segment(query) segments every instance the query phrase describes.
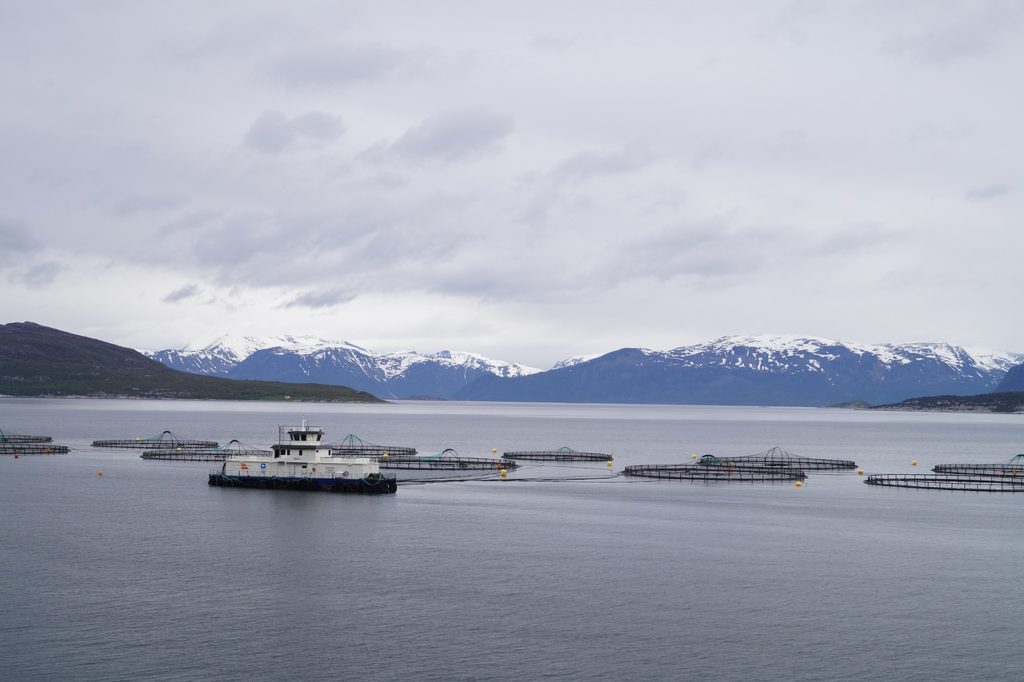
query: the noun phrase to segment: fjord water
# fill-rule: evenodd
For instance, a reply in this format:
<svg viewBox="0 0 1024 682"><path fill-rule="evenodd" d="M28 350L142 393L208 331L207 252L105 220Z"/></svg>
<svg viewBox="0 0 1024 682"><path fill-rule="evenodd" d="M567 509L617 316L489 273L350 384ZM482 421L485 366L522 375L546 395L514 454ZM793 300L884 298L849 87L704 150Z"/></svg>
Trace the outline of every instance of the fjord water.
<svg viewBox="0 0 1024 682"><path fill-rule="evenodd" d="M174 434L265 447L277 439L277 426L308 418L335 441L352 432L371 442L415 446L424 454L452 447L465 456L563 446L615 454L615 471L628 464L689 462L691 453L751 454L777 444L799 455L857 460L869 473L926 471L939 462L1001 462L1024 449L1024 417L1017 415L886 413L816 409L412 402L379 405L0 399L0 428L19 433L45 433L75 448L69 456L0 457L0 665L5 679L417 679L757 679L762 680L1017 679L1024 668L1019 626L1024 610L1024 495L902 490L867 487L855 473L812 473L806 484L708 484L614 478L605 466L528 466L501 480L400 486L397 495L377 497L212 488L205 481L212 464L143 461L135 451L93 450L92 439ZM530 480L557 476L592 479L554 482Z"/></svg>

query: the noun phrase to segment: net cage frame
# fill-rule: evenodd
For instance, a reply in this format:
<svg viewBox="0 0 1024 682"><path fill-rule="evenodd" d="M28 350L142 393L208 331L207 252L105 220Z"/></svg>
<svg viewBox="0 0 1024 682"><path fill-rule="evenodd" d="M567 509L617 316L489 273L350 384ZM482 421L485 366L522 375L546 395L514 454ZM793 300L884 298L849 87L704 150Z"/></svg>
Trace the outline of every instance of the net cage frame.
<svg viewBox="0 0 1024 682"><path fill-rule="evenodd" d="M219 441L192 439L183 439L179 438L169 430L165 430L158 436L144 438L124 439L105 439L95 440L90 444L94 447L121 449L164 449L181 447L183 449L211 449L219 447Z"/></svg>
<svg viewBox="0 0 1024 682"><path fill-rule="evenodd" d="M770 467L751 465L731 465L727 463L720 466L712 466L693 464L671 465L632 465L624 467L623 476L656 479L683 480L711 482L792 482L806 480L807 475L803 470L787 467Z"/></svg>
<svg viewBox="0 0 1024 682"><path fill-rule="evenodd" d="M757 453L751 455L714 457L722 462L745 463L758 463L766 467L784 467L795 468L807 471L848 470L854 470L858 467L854 461L848 460L808 457L796 455L785 450L778 445L763 452Z"/></svg>
<svg viewBox="0 0 1024 682"><path fill-rule="evenodd" d="M396 470L478 470L482 471L495 470L514 470L520 468L518 464L512 460L493 458L462 457L453 448L448 448L435 455L421 455L409 458L383 459L379 462L381 469Z"/></svg>
<svg viewBox="0 0 1024 682"><path fill-rule="evenodd" d="M331 456L361 456L395 458L414 457L417 453L416 447L380 445L366 441L354 434L349 434L339 442L327 444Z"/></svg>
<svg viewBox="0 0 1024 682"><path fill-rule="evenodd" d="M141 459L167 461L192 461L209 462L224 461L231 457L237 456L268 457L272 455L272 450L267 450L248 448L237 439L233 439L226 445L208 449L180 448L161 449L145 451L140 455Z"/></svg>
<svg viewBox="0 0 1024 682"><path fill-rule="evenodd" d="M13 434L8 433L0 428L0 444L43 443L52 443L52 437L47 435Z"/></svg>
<svg viewBox="0 0 1024 682"><path fill-rule="evenodd" d="M517 451L507 451L502 453L502 458L513 460L536 461L614 461L613 455L604 453L576 451L566 445L555 450Z"/></svg>
<svg viewBox="0 0 1024 682"><path fill-rule="evenodd" d="M971 492L1024 492L1024 479L1006 477L953 474L926 474L873 474L866 477L863 483L873 486Z"/></svg>
<svg viewBox="0 0 1024 682"><path fill-rule="evenodd" d="M986 463L972 464L968 463L958 464L936 464L932 469L933 473L946 474L955 474L977 476L1007 477L1012 478L1019 477L1024 479L1024 454L1018 454L1011 458L1008 463Z"/></svg>

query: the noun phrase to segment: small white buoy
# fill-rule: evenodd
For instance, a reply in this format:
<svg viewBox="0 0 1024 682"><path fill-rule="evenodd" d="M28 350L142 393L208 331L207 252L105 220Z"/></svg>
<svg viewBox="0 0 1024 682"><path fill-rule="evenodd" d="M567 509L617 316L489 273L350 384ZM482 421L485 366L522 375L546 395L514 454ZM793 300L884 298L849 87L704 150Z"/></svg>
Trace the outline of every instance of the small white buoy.
<svg viewBox="0 0 1024 682"><path fill-rule="evenodd" d="M507 478L508 474L508 470L504 468L500 470L500 477L503 478Z"/></svg>

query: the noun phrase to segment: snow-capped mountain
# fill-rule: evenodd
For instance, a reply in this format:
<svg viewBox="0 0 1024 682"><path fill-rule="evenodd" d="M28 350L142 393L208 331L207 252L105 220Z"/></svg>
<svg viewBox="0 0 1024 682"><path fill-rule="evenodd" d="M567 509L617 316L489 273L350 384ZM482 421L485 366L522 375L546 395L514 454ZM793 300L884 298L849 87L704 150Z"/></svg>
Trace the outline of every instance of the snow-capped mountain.
<svg viewBox="0 0 1024 682"><path fill-rule="evenodd" d="M182 349L168 349L155 352L140 351L165 365L175 369L197 374L227 376L234 367L258 350L275 347L285 348L294 350L336 346L351 346L346 342L333 342L313 337L280 336L274 337L259 337L224 335L207 344L190 344Z"/></svg>
<svg viewBox="0 0 1024 682"><path fill-rule="evenodd" d="M519 377L542 371L522 364L493 360L477 354L444 350L436 353L422 354L412 351L377 353L345 341L332 341L311 337L243 337L223 336L208 344L194 344L180 350L163 350L149 355L172 368L199 374L213 374L232 378L343 385L370 392L381 397L395 398L419 396L448 397L482 376Z"/></svg>
<svg viewBox="0 0 1024 682"><path fill-rule="evenodd" d="M994 390L1010 368L1024 360L1023 354L971 350L945 343L873 344L849 343L814 337L766 335L725 337L709 342L663 351L624 348L586 361L565 361L549 371L530 376L505 380L487 376L455 394L460 399L594 402L784 405L824 405L862 399L873 403L893 402L911 397L940 394L976 394Z"/></svg>

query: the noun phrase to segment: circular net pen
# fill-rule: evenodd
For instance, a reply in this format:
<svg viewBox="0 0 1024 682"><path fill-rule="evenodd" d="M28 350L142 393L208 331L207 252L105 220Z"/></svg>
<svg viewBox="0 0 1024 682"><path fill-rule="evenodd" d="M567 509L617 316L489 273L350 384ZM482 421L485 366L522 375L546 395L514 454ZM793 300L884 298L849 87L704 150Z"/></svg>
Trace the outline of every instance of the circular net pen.
<svg viewBox="0 0 1024 682"><path fill-rule="evenodd" d="M48 443L52 442L52 436L40 435L12 434L0 430L0 444L9 443Z"/></svg>
<svg viewBox="0 0 1024 682"><path fill-rule="evenodd" d="M96 440L91 443L93 447L128 449L159 450L180 448L185 449L210 449L218 447L219 443L215 441L186 439L180 439L168 429L158 436L143 438L137 437L133 439L114 439Z"/></svg>
<svg viewBox="0 0 1024 682"><path fill-rule="evenodd" d="M9 455L13 456L28 455L44 455L67 454L69 451L69 447L64 445L57 445L46 442L10 442L4 441L0 443L0 455Z"/></svg>
<svg viewBox="0 0 1024 682"><path fill-rule="evenodd" d="M784 467L768 467L753 465L713 465L683 464L681 465L632 465L624 468L623 475L633 477L710 482L783 482L802 481L807 478L806 473L800 470Z"/></svg>
<svg viewBox="0 0 1024 682"><path fill-rule="evenodd" d="M1024 479L1008 477L947 474L879 474L867 476L864 481L866 485L905 488L956 491L987 492L1024 492Z"/></svg>
<svg viewBox="0 0 1024 682"><path fill-rule="evenodd" d="M423 470L427 471L458 470L465 470L496 471L501 469L512 470L516 469L520 466L516 462L507 459L485 458L462 457L453 449L449 448L435 455L422 455L409 458L403 457L394 459L390 458L381 459L379 464L382 470Z"/></svg>
<svg viewBox="0 0 1024 682"><path fill-rule="evenodd" d="M556 450L538 451L512 451L503 453L504 459L531 461L587 462L600 461L612 461L614 457L610 454L591 452L579 452L567 447L562 447Z"/></svg>
<svg viewBox="0 0 1024 682"><path fill-rule="evenodd" d="M415 457L417 453L416 448L411 447L380 445L368 442L353 434L349 434L341 442L328 444L331 456L354 456L371 457L404 458Z"/></svg>
<svg viewBox="0 0 1024 682"><path fill-rule="evenodd" d="M226 445L208 449L178 448L180 447L144 451L140 457L149 460L209 462L223 461L231 457L238 456L270 457L273 451L248 448L237 440L232 440Z"/></svg>
<svg viewBox="0 0 1024 682"><path fill-rule="evenodd" d="M745 456L730 456L716 458L723 462L746 463L755 463L765 467L785 467L799 469L807 471L848 470L857 469L855 461L848 460L813 458L794 455L777 446L764 452Z"/></svg>
<svg viewBox="0 0 1024 682"><path fill-rule="evenodd" d="M1001 464L940 464L933 467L932 472L943 474L954 474L980 476L1007 477L1013 478L1017 477L1024 478L1024 454L1019 454L1010 459L1009 463Z"/></svg>

